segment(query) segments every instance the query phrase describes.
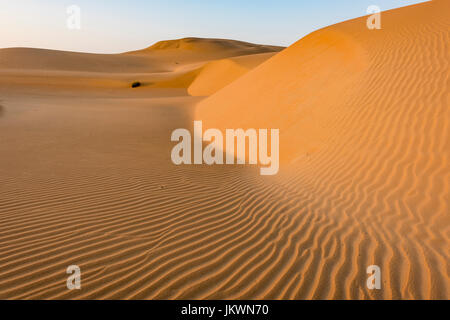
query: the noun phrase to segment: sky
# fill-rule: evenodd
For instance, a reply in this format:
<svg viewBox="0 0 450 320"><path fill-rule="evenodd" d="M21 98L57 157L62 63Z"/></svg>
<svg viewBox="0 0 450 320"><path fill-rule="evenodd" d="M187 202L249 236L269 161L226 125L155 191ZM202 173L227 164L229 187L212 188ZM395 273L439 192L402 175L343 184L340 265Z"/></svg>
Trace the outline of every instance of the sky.
<svg viewBox="0 0 450 320"><path fill-rule="evenodd" d="M373 4L384 10L405 6L425 1L402 0L226 0L94 0L0 0L0 48L13 47L31 47L95 53L117 53L145 48L158 41L188 37L223 38L241 40L255 43L288 46L311 32L323 27L353 18L366 15L367 8ZM74 4L80 8L80 29L70 29L67 25L68 18L73 22L73 16L66 9Z"/></svg>

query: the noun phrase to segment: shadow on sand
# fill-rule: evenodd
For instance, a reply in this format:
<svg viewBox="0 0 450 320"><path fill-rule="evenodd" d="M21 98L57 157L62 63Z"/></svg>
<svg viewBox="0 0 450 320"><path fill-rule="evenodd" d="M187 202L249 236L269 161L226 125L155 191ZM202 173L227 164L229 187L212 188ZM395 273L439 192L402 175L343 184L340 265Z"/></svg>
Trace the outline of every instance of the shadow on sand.
<svg viewBox="0 0 450 320"><path fill-rule="evenodd" d="M4 110L5 111L4 107L0 104L0 116L1 118L4 114Z"/></svg>

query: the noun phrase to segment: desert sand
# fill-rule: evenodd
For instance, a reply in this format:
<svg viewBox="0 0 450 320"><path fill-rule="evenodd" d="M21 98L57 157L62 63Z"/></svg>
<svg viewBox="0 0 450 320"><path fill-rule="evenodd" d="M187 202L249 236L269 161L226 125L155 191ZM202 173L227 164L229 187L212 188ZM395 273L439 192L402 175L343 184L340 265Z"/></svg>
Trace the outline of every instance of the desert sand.
<svg viewBox="0 0 450 320"><path fill-rule="evenodd" d="M382 13L382 30L367 30L365 17L334 25L312 33L286 49L229 40L191 38L160 42L146 49L117 55L100 55L25 48L0 49L0 299L450 299L449 123L450 1L434 1ZM276 177L261 176L255 166L175 166L170 160L172 130L192 127L193 120L200 120L210 128L280 128L281 171ZM82 271L82 290L66 289L66 268L75 263ZM382 290L368 290L366 268L371 265L381 266ZM141 82L140 88L130 88L134 81Z"/></svg>

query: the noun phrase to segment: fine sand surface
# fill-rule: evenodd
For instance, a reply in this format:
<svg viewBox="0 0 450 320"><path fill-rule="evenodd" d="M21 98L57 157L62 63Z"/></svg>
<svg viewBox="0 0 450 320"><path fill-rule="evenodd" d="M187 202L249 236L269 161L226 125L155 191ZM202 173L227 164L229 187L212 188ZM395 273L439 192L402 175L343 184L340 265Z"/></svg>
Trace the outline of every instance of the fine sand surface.
<svg viewBox="0 0 450 320"><path fill-rule="evenodd" d="M0 49L0 299L423 299L450 299L449 123L450 1L435 1L382 13L382 30L367 30L365 17L316 31L285 50L229 40L192 38L161 42L147 49L118 55L98 55L23 48ZM281 171L276 177L259 176L259 169L252 166L174 166L170 160L172 130L192 127L193 120L204 120L204 126L219 128L280 128ZM371 291L366 288L366 268L371 265L381 266L383 289ZM78 264L82 273L82 290L69 291L66 287L66 267ZM141 81L141 88L131 89L133 81Z"/></svg>

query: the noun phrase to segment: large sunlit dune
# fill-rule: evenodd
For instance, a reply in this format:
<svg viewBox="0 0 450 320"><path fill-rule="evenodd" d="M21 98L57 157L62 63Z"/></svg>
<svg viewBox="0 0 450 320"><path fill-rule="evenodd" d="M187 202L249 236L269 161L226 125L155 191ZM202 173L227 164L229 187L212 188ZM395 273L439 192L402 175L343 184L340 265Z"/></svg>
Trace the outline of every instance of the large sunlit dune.
<svg viewBox="0 0 450 320"><path fill-rule="evenodd" d="M450 221L449 194L449 127L450 1L434 1L382 13L382 30L367 30L365 16L316 31L286 49L231 40L189 38L160 42L146 49L114 55L88 54L25 48L0 49L0 299L448 299L450 295L449 254ZM174 165L171 159L171 133L180 127L192 130L193 120L202 120L205 128L279 128L281 167L277 176L261 176L258 166L206 165ZM78 265L82 271L81 290L67 290L67 267L71 265ZM380 266L382 283L380 291L367 289L368 266Z"/></svg>
<svg viewBox="0 0 450 320"><path fill-rule="evenodd" d="M196 119L202 119L205 126L215 128L280 128L280 159L289 174L278 182L280 190L298 195L298 213L290 217L292 230L285 242L285 249L295 252L290 261L280 265L284 271L279 273L279 281L297 289L284 292L288 297L364 297L367 293L355 284L363 282L366 265L380 265L385 271L385 290L378 296L386 298L448 298L449 282L449 254L448 249L450 226L449 190L450 170L449 118L450 2L436 1L387 12L382 15L382 30L370 30L365 27L366 19L355 19L314 32L224 89L201 103L197 110ZM285 273L294 275L300 268L304 276L295 284ZM288 196L288 203L295 198Z"/></svg>

